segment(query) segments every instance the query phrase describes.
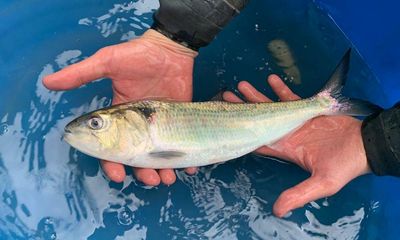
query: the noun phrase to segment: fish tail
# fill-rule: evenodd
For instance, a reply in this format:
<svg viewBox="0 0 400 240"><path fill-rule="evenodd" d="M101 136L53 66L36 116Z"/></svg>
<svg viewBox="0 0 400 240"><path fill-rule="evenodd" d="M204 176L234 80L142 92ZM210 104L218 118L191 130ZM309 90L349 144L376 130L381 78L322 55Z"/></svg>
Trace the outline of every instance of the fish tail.
<svg viewBox="0 0 400 240"><path fill-rule="evenodd" d="M340 115L363 116L367 116L381 110L380 107L366 101L357 99L349 98L342 95L342 90L348 74L350 62L350 57L351 49L349 49L344 56L341 61L336 68L330 79L324 87L315 97L317 99L322 103L328 107L327 115Z"/></svg>

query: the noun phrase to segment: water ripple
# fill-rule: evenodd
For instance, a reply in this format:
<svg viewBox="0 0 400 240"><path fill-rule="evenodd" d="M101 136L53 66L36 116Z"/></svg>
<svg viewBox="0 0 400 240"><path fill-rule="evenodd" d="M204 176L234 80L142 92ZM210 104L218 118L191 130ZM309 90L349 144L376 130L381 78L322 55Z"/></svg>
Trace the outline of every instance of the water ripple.
<svg viewBox="0 0 400 240"><path fill-rule="evenodd" d="M147 23L133 16L137 16L148 15L148 17L152 17L149 14L153 13L159 6L159 2L155 0L146 0L146 4L144 1L139 0L120 4L114 4L114 7L104 14L98 17L88 17L80 19L79 22L80 25L93 26L100 31L100 34L105 38L106 38L114 34L123 32L124 33L121 37L121 40L128 40L138 36L137 31L142 32L151 27Z"/></svg>

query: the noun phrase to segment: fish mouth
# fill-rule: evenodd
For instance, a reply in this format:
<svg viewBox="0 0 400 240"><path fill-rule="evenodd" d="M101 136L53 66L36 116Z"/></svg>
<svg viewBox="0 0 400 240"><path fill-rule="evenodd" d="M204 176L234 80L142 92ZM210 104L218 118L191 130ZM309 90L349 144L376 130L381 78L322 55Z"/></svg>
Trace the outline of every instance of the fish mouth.
<svg viewBox="0 0 400 240"><path fill-rule="evenodd" d="M71 134L72 132L69 128L65 128L64 130L65 134Z"/></svg>
<svg viewBox="0 0 400 240"><path fill-rule="evenodd" d="M65 132L62 137L62 140L67 141L65 142L70 143L70 140L71 132Z"/></svg>
<svg viewBox="0 0 400 240"><path fill-rule="evenodd" d="M64 133L62 137L63 140L70 144L71 144L70 141L71 143L71 138L73 138L73 134L71 130L67 125L64 129Z"/></svg>
<svg viewBox="0 0 400 240"><path fill-rule="evenodd" d="M72 132L68 127L67 125L64 129L64 134L62 135L62 139L65 141L69 143L69 138L72 134Z"/></svg>

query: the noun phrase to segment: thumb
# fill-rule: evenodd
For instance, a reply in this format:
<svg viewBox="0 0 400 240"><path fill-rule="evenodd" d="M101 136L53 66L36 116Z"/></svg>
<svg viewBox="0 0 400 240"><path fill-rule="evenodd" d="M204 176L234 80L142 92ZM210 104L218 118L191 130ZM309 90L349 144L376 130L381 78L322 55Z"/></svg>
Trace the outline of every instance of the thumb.
<svg viewBox="0 0 400 240"><path fill-rule="evenodd" d="M289 212L297 208L301 207L310 202L325 197L330 196L334 194L340 190L342 186L325 178L315 176L311 176L311 177L297 185L285 191L279 196L274 205L273 210L274 214L279 217L283 217Z"/></svg>
<svg viewBox="0 0 400 240"><path fill-rule="evenodd" d="M105 76L106 75L107 63L111 56L110 48L103 48L96 53L90 57L78 63L69 66L53 74L44 77L43 82L44 86L49 89L54 90L67 90L79 87L92 81Z"/></svg>

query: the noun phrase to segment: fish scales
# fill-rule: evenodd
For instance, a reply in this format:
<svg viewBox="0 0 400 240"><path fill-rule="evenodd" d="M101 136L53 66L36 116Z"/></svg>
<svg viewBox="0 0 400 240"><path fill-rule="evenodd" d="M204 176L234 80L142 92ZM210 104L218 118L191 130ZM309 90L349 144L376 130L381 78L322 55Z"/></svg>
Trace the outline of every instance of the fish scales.
<svg viewBox="0 0 400 240"><path fill-rule="evenodd" d="M250 152L264 145L271 145L291 132L300 127L308 120L321 115L347 115L366 116L379 109L359 100L355 101L341 96L340 92L347 73L350 60L350 50L344 57L321 92L308 99L287 102L265 103L252 104L246 103L211 102L193 103L149 101L126 103L102 109L86 114L72 121L66 126L64 138L69 144L86 154L96 157L136 167L161 169L166 168L180 168L207 165L234 159Z"/></svg>
<svg viewBox="0 0 400 240"><path fill-rule="evenodd" d="M239 156L255 149L264 144L268 144L276 140L277 137L293 130L301 123L325 110L315 101L304 100L293 103L280 102L271 104L236 104L220 102L214 103L192 103L182 104L168 103L155 109L155 113L153 121L150 125L151 138L156 149L177 150L188 153L186 157L191 159L191 161L197 161L196 164L201 165L207 163L201 163L202 159L213 162L217 162L234 155Z"/></svg>

